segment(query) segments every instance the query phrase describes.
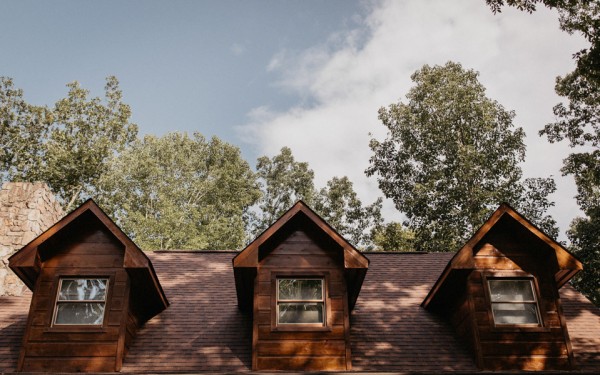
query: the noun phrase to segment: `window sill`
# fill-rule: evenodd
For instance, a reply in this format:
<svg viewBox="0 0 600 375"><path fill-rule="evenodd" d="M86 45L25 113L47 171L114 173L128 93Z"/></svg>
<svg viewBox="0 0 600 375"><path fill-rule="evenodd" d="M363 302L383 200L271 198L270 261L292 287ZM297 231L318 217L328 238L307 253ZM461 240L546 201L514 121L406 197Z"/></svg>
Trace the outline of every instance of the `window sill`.
<svg viewBox="0 0 600 375"><path fill-rule="evenodd" d="M271 328L271 332L327 332L331 331L331 327L319 325L296 324L282 325L281 324Z"/></svg>
<svg viewBox="0 0 600 375"><path fill-rule="evenodd" d="M107 331L105 327L101 326L94 326L72 325L66 325L62 326L58 326L48 327L44 329L44 332L53 333L103 333Z"/></svg>
<svg viewBox="0 0 600 375"><path fill-rule="evenodd" d="M501 325L499 326L493 326L491 331L498 332L549 332L552 330L548 327L534 326L512 325Z"/></svg>

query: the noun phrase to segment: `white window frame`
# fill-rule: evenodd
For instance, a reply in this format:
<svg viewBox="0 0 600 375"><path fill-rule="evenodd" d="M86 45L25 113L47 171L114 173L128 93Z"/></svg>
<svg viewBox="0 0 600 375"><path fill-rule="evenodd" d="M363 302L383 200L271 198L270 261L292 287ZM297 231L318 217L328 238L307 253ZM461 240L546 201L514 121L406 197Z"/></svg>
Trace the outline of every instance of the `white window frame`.
<svg viewBox="0 0 600 375"><path fill-rule="evenodd" d="M67 277L61 277L60 276L55 298L52 322L52 326L70 326L93 327L99 327L104 325L106 315L106 311L110 281L110 277L104 276L97 276L99 277L90 276L81 277L71 276ZM67 303L74 304L83 303L99 303L104 304L103 316L102 317L102 322L97 324L77 323L57 323L58 313L58 308L60 304L65 304ZM106 280L106 286L103 300L60 300L60 294L64 280Z"/></svg>
<svg viewBox="0 0 600 375"><path fill-rule="evenodd" d="M325 287L326 281L325 277L296 277L292 276L288 277L276 277L276 326L325 326L327 323L326 288ZM306 323L293 323L289 322L281 323L279 321L280 312L279 307L281 303L290 304L311 304L320 303L322 306L322 322ZM279 293L280 289L279 285L282 280L306 280L321 281L321 299L280 299Z"/></svg>
<svg viewBox="0 0 600 375"><path fill-rule="evenodd" d="M490 308L490 313L494 326L499 327L542 327L542 319L540 311L539 300L537 291L537 287L535 282L535 278L531 276L487 276L485 279L486 286ZM499 281L503 282L518 281L528 281L530 286L533 298L532 300L524 301L492 301L492 286L490 281ZM533 323L506 323L498 322L494 313L494 304L520 304L533 305L535 308L537 322Z"/></svg>

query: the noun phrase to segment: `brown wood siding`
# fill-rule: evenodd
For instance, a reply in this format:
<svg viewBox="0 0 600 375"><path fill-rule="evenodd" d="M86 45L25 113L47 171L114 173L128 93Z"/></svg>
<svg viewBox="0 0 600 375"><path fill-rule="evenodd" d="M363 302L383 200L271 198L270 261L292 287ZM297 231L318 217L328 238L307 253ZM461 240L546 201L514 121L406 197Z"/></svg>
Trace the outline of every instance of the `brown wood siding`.
<svg viewBox="0 0 600 375"><path fill-rule="evenodd" d="M344 301L348 298L340 255L332 249L325 249L304 232L299 230L292 233L265 256L259 265L254 298L254 311L253 370L287 370L291 371L320 370L349 370L351 366L349 334L348 306ZM275 295L273 275L292 276L297 272L316 276L326 274L328 300L324 301L328 305L327 330L277 330L273 322L274 316Z"/></svg>
<svg viewBox="0 0 600 375"><path fill-rule="evenodd" d="M475 346L481 368L488 370L525 370L529 371L546 370L568 370L574 366L565 325L559 316L558 303L558 293L553 274L552 256L542 256L544 249L517 236L500 236L496 235L489 238L477 252L474 257L476 269L468 279L467 289L471 299L474 319L476 323L476 333L477 341ZM494 326L490 303L485 284L487 276L526 276L533 275L537 286L537 296L540 316L542 321L541 327L530 327L526 328Z"/></svg>
<svg viewBox="0 0 600 375"><path fill-rule="evenodd" d="M473 309L473 302L468 292L464 291L457 300L454 306L450 311L450 321L460 339L474 354L474 359L477 363L482 362L477 349L479 345L479 339L476 328L476 318Z"/></svg>
<svg viewBox="0 0 600 375"><path fill-rule="evenodd" d="M79 229L73 239L56 244L57 248L41 249L51 253L42 263L42 267L32 302L29 323L25 333L19 370L35 372L110 372L119 370L123 356L124 338L120 340L126 330L123 316L127 313L128 285L128 276L123 267L124 249L107 230L92 227L84 230ZM102 327L66 327L52 326L58 281L62 277L109 277L109 285L105 309L104 321Z"/></svg>

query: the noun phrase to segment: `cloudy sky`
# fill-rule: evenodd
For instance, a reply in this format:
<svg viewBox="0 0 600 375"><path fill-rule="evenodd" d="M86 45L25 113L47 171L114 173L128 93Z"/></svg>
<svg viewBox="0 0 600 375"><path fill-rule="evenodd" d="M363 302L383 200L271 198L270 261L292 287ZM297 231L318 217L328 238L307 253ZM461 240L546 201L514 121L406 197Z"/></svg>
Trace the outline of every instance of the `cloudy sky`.
<svg viewBox="0 0 600 375"><path fill-rule="evenodd" d="M573 196L575 192L572 179L560 176L561 161L570 151L566 145L550 144L536 132L553 119L552 107L561 100L553 91L555 77L573 69L572 54L585 45L583 38L560 32L557 13L541 8L532 15L507 8L501 14L493 15L483 0L348 1L344 0L314 1L102 1L0 1L0 6L0 75L12 77L31 103L51 104L66 93L65 83L77 80L95 96L102 95L105 76L116 75L142 134L164 134L170 131L198 131L207 136L217 136L239 146L252 165L258 155L275 155L282 146L290 146L298 160L308 161L315 172L318 187L334 176L349 175L364 202L369 203L381 194L374 179L367 179L363 172L368 165L370 134L381 139L386 131L376 118L378 108L403 99L411 86L410 75L424 64L435 65L452 60L478 72L489 96L516 113L515 124L526 129L528 152L524 170L527 177L555 176L558 185L553 212L563 234L571 219L579 214ZM401 218L388 201L385 208L388 219Z"/></svg>

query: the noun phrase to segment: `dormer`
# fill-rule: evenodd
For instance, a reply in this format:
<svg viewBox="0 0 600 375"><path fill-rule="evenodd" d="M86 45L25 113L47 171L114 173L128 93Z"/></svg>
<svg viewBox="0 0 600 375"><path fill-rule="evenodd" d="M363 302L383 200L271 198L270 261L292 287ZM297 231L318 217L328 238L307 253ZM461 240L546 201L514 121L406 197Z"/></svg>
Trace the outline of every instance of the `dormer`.
<svg viewBox="0 0 600 375"><path fill-rule="evenodd" d="M424 308L447 317L464 343L471 349L478 367L484 370L570 370L576 368L565 318L562 311L558 290L582 269L582 264L561 245L549 237L507 204L502 204L464 246L452 258L422 304Z"/></svg>
<svg viewBox="0 0 600 375"><path fill-rule="evenodd" d="M149 259L115 224L92 200L88 200L8 259L10 267L33 293L17 370L29 372L114 372L120 370L128 347L134 338L137 328L167 307L168 302Z"/></svg>
<svg viewBox="0 0 600 375"><path fill-rule="evenodd" d="M252 370L318 371L323 370L342 371L351 369L350 328L349 315L357 300L369 263L368 259L349 243L302 201L296 204L233 259L234 274L239 308L253 315Z"/></svg>

